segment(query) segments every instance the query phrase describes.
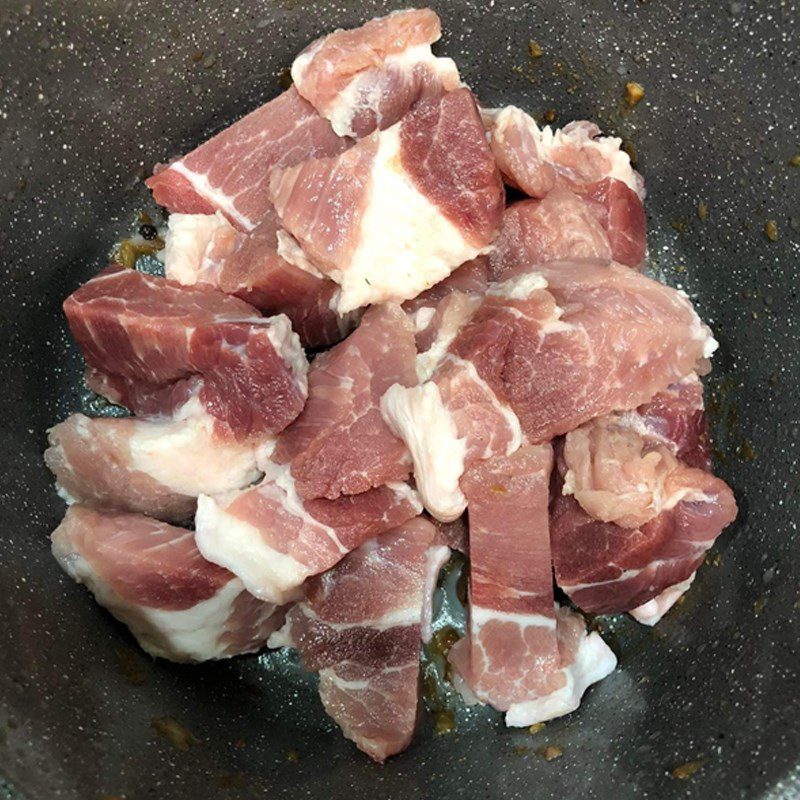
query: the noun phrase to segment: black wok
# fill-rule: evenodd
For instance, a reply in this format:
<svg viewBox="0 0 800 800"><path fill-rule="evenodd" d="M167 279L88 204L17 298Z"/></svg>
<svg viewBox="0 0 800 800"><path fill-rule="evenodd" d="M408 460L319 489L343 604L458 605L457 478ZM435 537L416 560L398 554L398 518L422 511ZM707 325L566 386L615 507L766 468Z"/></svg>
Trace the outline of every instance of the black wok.
<svg viewBox="0 0 800 800"><path fill-rule="evenodd" d="M800 794L798 480L800 347L796 297L800 244L800 170L787 162L799 152L798 9L793 0L740 2L601 0L436 2L447 30L441 51L456 57L466 79L489 105L513 102L540 114L553 107L559 122L588 117L632 143L648 185L649 244L653 271L690 293L722 344L707 389L721 475L735 488L741 511L685 600L654 632L620 619L608 639L620 657L619 670L589 692L579 712L547 725L541 734L505 730L499 714L476 712L449 735L435 736L429 719L407 753L378 768L338 734L318 703L313 681L286 657L252 657L194 667L152 661L137 650L131 637L61 572L49 554L48 534L64 512L41 460L47 426L81 407L81 362L60 313L61 300L102 265L111 246L149 201L141 180L157 161L195 145L211 132L279 92L279 73L311 38L338 25L348 26L403 3L316 1L3 0L0 4L0 309L3 380L0 389L0 774L0 796L40 799L269 797L364 798L777 798ZM199 742L179 751L150 727L153 717L179 720ZM647 98L629 114L619 113L626 80L642 82ZM685 781L671 775L673 768L699 760L699 769ZM563 748L563 757L549 762L536 752L549 743ZM769 241L763 230L768 219L777 222L778 241ZM531 37L545 53L537 60L527 54ZM697 218L700 201L708 204L708 219Z"/></svg>

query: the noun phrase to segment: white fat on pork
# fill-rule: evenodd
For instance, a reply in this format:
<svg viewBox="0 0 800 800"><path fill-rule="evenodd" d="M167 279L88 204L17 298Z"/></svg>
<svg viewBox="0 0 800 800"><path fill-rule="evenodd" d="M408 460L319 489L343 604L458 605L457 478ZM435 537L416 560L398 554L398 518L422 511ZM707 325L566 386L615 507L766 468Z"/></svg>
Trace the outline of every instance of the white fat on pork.
<svg viewBox="0 0 800 800"><path fill-rule="evenodd" d="M465 263L485 251L471 244L457 225L450 221L435 204L417 189L404 170L400 156L400 124L379 133L379 146L372 165L369 190L369 199L361 220L358 244L347 269L330 274L343 288L338 300L338 312L345 313L369 304L410 299L447 277L455 265Z"/></svg>
<svg viewBox="0 0 800 800"><path fill-rule="evenodd" d="M230 616L233 603L244 590L242 582L234 577L214 596L187 609L171 610L135 605L123 599L95 573L90 563L77 553L60 551L54 541L54 553L67 574L77 582L86 586L93 594L97 602L127 626L142 648L150 655L174 661L203 661L221 657L224 651L219 639ZM275 607L264 603L265 614L270 614Z"/></svg>
<svg viewBox="0 0 800 800"><path fill-rule="evenodd" d="M695 572L688 579L666 589L660 594L648 602L630 611L630 616L643 625L653 626L660 621L690 587L696 576Z"/></svg>
<svg viewBox="0 0 800 800"><path fill-rule="evenodd" d="M686 292L682 290L678 290L678 294L685 299L687 304L694 314L691 329L693 339L703 343L702 359L710 359L719 347L719 342L714 338L713 333L709 326L704 323L696 313L691 300Z"/></svg>
<svg viewBox="0 0 800 800"><path fill-rule="evenodd" d="M184 285L193 285L199 282L214 283L214 274L224 260L238 245L242 236L231 224L223 213L218 211L214 214L187 214L173 213L169 218L164 251L165 276Z"/></svg>
<svg viewBox="0 0 800 800"><path fill-rule="evenodd" d="M53 556L70 577L90 590L98 602L129 628L143 649L152 656L180 662L196 662L227 657L260 649L272 631L282 623L283 613L273 605L261 602L246 592L241 581L233 575L202 559L195 545L192 532L141 515L110 511L97 511L79 505L71 507L51 538Z"/></svg>
<svg viewBox="0 0 800 800"><path fill-rule="evenodd" d="M274 438L265 436L262 440L238 442L214 435L214 420L200 405L198 399L194 398L183 406L173 420L164 421L134 420L135 431L130 440L131 468L145 473L175 492L193 496L203 493L215 494L243 487L257 479L260 473L257 463L257 453L260 448L270 446Z"/></svg>
<svg viewBox="0 0 800 800"><path fill-rule="evenodd" d="M465 467L466 441L458 438L454 420L444 405L436 383L429 382L415 387L404 387L396 383L385 393L381 401L381 413L391 430L406 443L412 455L416 485L426 509L438 519L445 522L457 519L466 507L466 499L458 484Z"/></svg>
<svg viewBox="0 0 800 800"><path fill-rule="evenodd" d="M413 314L413 322L417 332L428 328L439 315L435 336L427 350L418 354L416 358L416 370L420 383L429 380L439 364L446 355L452 343L461 329L474 314L481 303L481 298L457 291L440 301L437 307L422 307Z"/></svg>
<svg viewBox="0 0 800 800"><path fill-rule="evenodd" d="M299 390L305 398L308 394L308 362L298 336L294 331L290 319L284 314L278 314L263 321L268 324L268 337L276 352L290 366Z"/></svg>
<svg viewBox="0 0 800 800"><path fill-rule="evenodd" d="M277 254L286 261L291 264L308 273L320 278L324 277L308 258L295 238L285 231L279 229L276 234L277 242Z"/></svg>
<svg viewBox="0 0 800 800"><path fill-rule="evenodd" d="M560 628L568 618L574 619L573 625L579 620L580 639L574 657L560 669L566 681L562 687L548 695L524 702L514 704L507 710L505 719L507 727L525 727L550 720L571 713L577 709L587 688L605 678L616 668L617 659L613 652L605 643L597 632L586 633L583 621L578 615L566 608L556 607L557 622Z"/></svg>
<svg viewBox="0 0 800 800"><path fill-rule="evenodd" d="M262 600L282 604L298 598L300 586L310 573L305 565L288 554L280 552L266 544L257 527L228 513L225 509L238 493L234 492L214 498L204 495L199 496L195 524L197 546L205 558L228 569L239 577L250 592ZM319 530L336 544L343 555L349 552L339 542L335 531L309 515L297 493L288 467L279 467L273 464L264 464L268 479L274 486L273 497L278 499L284 512Z"/></svg>
<svg viewBox="0 0 800 800"><path fill-rule="evenodd" d="M491 283L487 291L487 295L503 297L508 299L521 300L527 299L533 292L547 288L548 284L546 279L541 273L535 272L531 272L497 283Z"/></svg>

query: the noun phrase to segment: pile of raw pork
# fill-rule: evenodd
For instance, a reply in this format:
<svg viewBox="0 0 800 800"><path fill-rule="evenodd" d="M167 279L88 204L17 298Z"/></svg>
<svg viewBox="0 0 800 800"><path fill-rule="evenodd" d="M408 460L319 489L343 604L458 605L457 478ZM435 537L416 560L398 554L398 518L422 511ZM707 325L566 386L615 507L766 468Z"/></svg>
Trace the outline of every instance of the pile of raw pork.
<svg viewBox="0 0 800 800"><path fill-rule="evenodd" d="M618 142L587 121L544 130L519 108L482 109L451 61L431 54L441 26L434 11L399 12L312 42L292 63L293 87L184 156L158 167L146 184L170 214L163 257L166 279L112 264L65 300L64 313L87 362L87 386L134 414L123 418L72 416L50 430L46 460L70 509L52 537L53 552L65 570L129 627L147 653L176 661L201 661L277 647L296 647L306 668L318 672L321 701L349 739L378 762L408 746L417 720L420 644L431 636L431 607L440 569L455 548L469 555L468 625L448 654L456 686L465 699L505 711L508 725L526 726L576 710L585 689L614 670L616 657L578 611L554 601L554 583L576 609L595 614L629 612L643 624L654 624L687 589L713 541L737 513L732 491L712 472L700 379L717 344L685 295L642 274L645 251L644 186Z"/></svg>

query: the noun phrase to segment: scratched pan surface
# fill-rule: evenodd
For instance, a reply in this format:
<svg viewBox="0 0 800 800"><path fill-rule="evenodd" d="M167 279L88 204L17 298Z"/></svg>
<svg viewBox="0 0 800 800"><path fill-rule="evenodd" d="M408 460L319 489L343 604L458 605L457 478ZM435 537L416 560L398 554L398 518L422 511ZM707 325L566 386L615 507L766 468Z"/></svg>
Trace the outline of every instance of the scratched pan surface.
<svg viewBox="0 0 800 800"><path fill-rule="evenodd" d="M320 707L312 679L284 658L252 657L197 667L177 666L137 656L132 638L59 571L49 554L47 535L64 512L41 461L46 426L81 407L80 362L60 314L60 300L92 274L147 200L141 180L155 161L184 150L279 91L278 74L314 35L396 7L391 3L218 0L155 2L4 0L0 5L0 364L0 774L0 796L39 798L348 798L705 798L798 797L800 746L798 629L800 572L796 531L800 434L797 396L800 367L796 294L800 237L800 170L787 164L800 150L798 126L798 15L794 2L677 2L614 0L436 3L448 31L440 51L456 57L466 79L489 105L513 102L540 114L553 107L561 123L586 116L633 143L649 189L651 268L689 293L722 342L708 390L722 476L735 488L742 512L683 604L652 633L625 620L613 624L620 669L589 693L580 711L535 734L505 730L498 714L461 718L456 733L435 737L428 719L409 751L380 769L337 734ZM151 719L175 717L199 742L180 752L152 730ZM645 85L646 98L631 114L619 115L622 86L631 78ZM676 780L670 770L696 760L702 767L687 781ZM548 762L535 752L549 743L563 748L562 758ZM545 53L534 62L526 50L532 37ZM777 242L763 235L768 219L777 222ZM709 204L706 222L695 211L700 201Z"/></svg>

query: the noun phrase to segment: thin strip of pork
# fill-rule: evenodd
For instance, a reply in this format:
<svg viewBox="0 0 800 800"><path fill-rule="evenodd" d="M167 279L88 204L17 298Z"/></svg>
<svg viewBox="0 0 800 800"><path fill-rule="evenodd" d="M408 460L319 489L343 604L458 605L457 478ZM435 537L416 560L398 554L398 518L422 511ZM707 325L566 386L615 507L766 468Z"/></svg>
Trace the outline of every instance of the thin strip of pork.
<svg viewBox="0 0 800 800"><path fill-rule="evenodd" d="M219 211L215 215L199 214L171 214L165 249L165 276L184 285L206 284L240 298L267 314L286 314L304 346L313 348L331 345L341 340L357 322L353 314L341 316L331 306L339 289L337 284L321 275L314 267L293 256L281 246L285 242L291 246L291 237L281 232L274 210L270 209L259 224L248 234L240 232Z"/></svg>
<svg viewBox="0 0 800 800"><path fill-rule="evenodd" d="M385 129L401 119L432 81L449 90L457 88L461 82L455 64L450 58L437 58L432 54L430 45L441 37L440 19L431 9L408 9L391 13L352 30L338 30L315 41L299 54L292 65L292 77L298 92L331 122L334 131L340 135L362 138L377 129Z"/></svg>
<svg viewBox="0 0 800 800"><path fill-rule="evenodd" d="M316 357L309 370L309 400L297 420L280 435L273 458L278 463L289 463L298 494L304 498L324 497L333 500L343 494L356 494L391 481L404 481L411 472L411 462L405 443L393 434L381 416L380 399L391 385L411 386L417 383L414 337L411 324L399 306L392 304L371 307L354 333L331 350Z"/></svg>
<svg viewBox="0 0 800 800"><path fill-rule="evenodd" d="M219 210L241 231L252 231L271 208L268 187L271 168L291 166L311 157L331 156L344 151L351 142L335 134L328 121L319 116L312 106L293 87L249 114L184 156L165 165L157 165L153 176L146 181L156 201L173 212L191 214L212 214Z"/></svg>
<svg viewBox="0 0 800 800"><path fill-rule="evenodd" d="M621 148L622 140L615 137L603 137L599 128L594 123L583 121L572 122L561 129L552 130L549 126L540 129L534 119L519 108L509 106L497 111L483 115L488 122L491 146L499 167L508 183L532 197L542 198L558 185L581 192L597 182L611 177L624 183L643 200L645 195L643 178L631 166L630 157Z"/></svg>
<svg viewBox="0 0 800 800"><path fill-rule="evenodd" d="M195 521L197 545L206 558L229 569L241 578L248 590L262 599L281 604L296 597L298 588L307 578L331 568L349 552L367 540L418 515L422 509L415 492L403 483L392 483L355 495L342 496L335 500L317 499L303 501L298 495L289 470L267 463L265 479L255 487L215 497L200 495Z"/></svg>
<svg viewBox="0 0 800 800"><path fill-rule="evenodd" d="M587 636L582 618L567 611L555 612L548 526L548 506L552 451L550 445L524 446L510 457L500 456L480 463L468 471L462 480L469 503L470 558L469 623L467 636L452 646L449 656L466 694L507 713L508 725L529 725L575 711L586 687L611 672L617 661L596 633Z"/></svg>
<svg viewBox="0 0 800 800"><path fill-rule="evenodd" d="M45 461L56 477L59 494L70 503L77 502L99 508L111 508L144 514L171 522L185 522L194 516L197 495L203 493L215 494L245 487L261 475L256 463L256 444L251 442L240 443L215 436L210 417L188 417L172 420L150 420L135 418L90 418L80 414L74 414L48 431L49 448L45 452Z"/></svg>
<svg viewBox="0 0 800 800"><path fill-rule="evenodd" d="M271 185L272 198L284 227L294 236L314 265L342 286L337 309L343 313L371 303L408 300L447 277L456 267L477 256L490 244L499 225L503 204L503 186L487 143L472 94L465 88L445 94L423 98L400 122L357 143L352 149L335 158L313 159L291 168L274 170Z"/></svg>
<svg viewBox="0 0 800 800"><path fill-rule="evenodd" d="M286 316L264 318L249 304L205 286L186 287L165 279L112 265L69 296L63 305L71 330L90 367L89 384L109 399L143 415L170 414L193 397L215 421L219 433L239 439L281 431L300 413L307 395L307 361Z"/></svg>
<svg viewBox="0 0 800 800"><path fill-rule="evenodd" d="M336 721L346 736L378 763L408 747L417 720L420 641L428 550L433 541L433 525L419 517L360 546L333 569L308 581L304 599L289 610L284 628L270 638L270 646L290 646L298 648L305 668L319 672L320 696L328 714Z"/></svg>
<svg viewBox="0 0 800 800"><path fill-rule="evenodd" d="M136 514L96 511L80 505L73 505L52 535L52 551L60 565L74 580L87 586L97 601L128 627L144 650L154 656L177 661L200 661L223 658L259 650L284 620L284 610L261 601L245 591L241 581L226 570L203 559L195 545L193 532Z"/></svg>
<svg viewBox="0 0 800 800"><path fill-rule="evenodd" d="M482 379L515 411L524 433L531 442L549 441L595 417L614 411L634 408L693 371L697 361L712 354L717 344L685 295L623 266L599 262L556 262L540 266L539 271L492 286L481 308L462 329L450 347L453 354L472 363Z"/></svg>
<svg viewBox="0 0 800 800"><path fill-rule="evenodd" d="M557 583L581 609L597 613L632 612L648 624L655 624L687 588L717 535L737 516L736 503L730 488L709 471L707 437L700 384L695 375L661 393L636 411L600 417L567 434L562 450L551 524Z"/></svg>

